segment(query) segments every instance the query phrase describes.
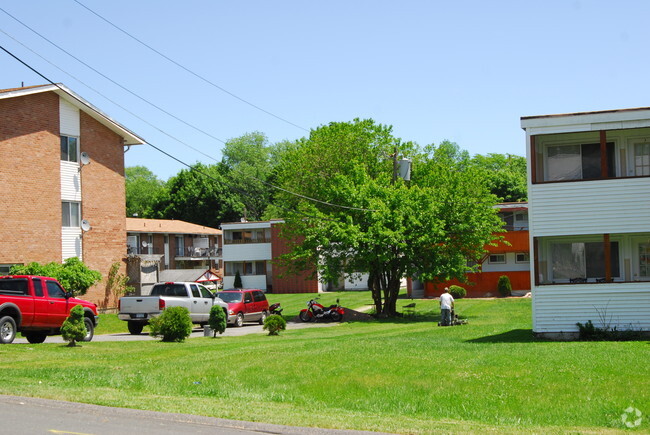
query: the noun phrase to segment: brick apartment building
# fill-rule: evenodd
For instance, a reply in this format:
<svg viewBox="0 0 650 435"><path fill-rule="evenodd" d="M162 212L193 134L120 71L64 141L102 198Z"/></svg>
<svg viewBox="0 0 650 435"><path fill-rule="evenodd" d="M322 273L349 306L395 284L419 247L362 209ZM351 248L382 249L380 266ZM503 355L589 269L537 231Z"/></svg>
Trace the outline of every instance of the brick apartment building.
<svg viewBox="0 0 650 435"><path fill-rule="evenodd" d="M288 242L279 235L283 223L280 219L271 221L225 223L221 225L223 232L223 263L224 271L223 284L225 289L234 287L234 281L236 273L240 274L244 288L256 288L275 293L315 293L319 291L319 284L317 279L312 277L312 271L307 271L297 274L289 274L277 263L277 259L282 255L287 253L289 248Z"/></svg>
<svg viewBox="0 0 650 435"><path fill-rule="evenodd" d="M2 222L0 232L3 248L0 252L0 273L6 273L13 264L58 262L76 256L105 277L112 263L121 261L125 256L126 246L124 158L125 146L143 144L144 140L113 120L63 85L44 85L0 90L0 177L0 214ZM103 286L99 284L89 290L84 298L96 302L103 298Z"/></svg>
<svg viewBox="0 0 650 435"><path fill-rule="evenodd" d="M126 218L127 262L128 274L131 280L130 285L136 288L136 294L148 294L153 284L159 281L194 281L205 272L220 278L222 265L221 230L194 224L180 220Z"/></svg>

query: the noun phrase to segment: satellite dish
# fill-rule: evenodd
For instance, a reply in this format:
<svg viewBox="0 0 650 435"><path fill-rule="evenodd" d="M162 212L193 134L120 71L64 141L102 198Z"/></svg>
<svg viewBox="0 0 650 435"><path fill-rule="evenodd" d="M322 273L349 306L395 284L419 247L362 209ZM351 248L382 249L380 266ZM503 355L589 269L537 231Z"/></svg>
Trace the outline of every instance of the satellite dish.
<svg viewBox="0 0 650 435"><path fill-rule="evenodd" d="M145 249L148 245L148 242L144 241L143 240L142 245Z"/></svg>
<svg viewBox="0 0 650 435"><path fill-rule="evenodd" d="M89 221L88 221L84 219L84 220L81 221L81 227L82 231L86 232L90 230L91 229L91 225L90 225Z"/></svg>
<svg viewBox="0 0 650 435"><path fill-rule="evenodd" d="M80 156L80 160L81 164L85 166L91 162L89 155L85 152L81 152Z"/></svg>

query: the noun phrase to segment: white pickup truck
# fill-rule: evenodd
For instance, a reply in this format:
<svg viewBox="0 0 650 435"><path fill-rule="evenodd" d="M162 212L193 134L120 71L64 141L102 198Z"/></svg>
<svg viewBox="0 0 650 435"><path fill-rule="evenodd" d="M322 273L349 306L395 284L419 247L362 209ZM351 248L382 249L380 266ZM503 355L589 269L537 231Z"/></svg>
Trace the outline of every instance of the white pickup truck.
<svg viewBox="0 0 650 435"><path fill-rule="evenodd" d="M208 322L210 311L213 305L219 305L227 314L228 305L202 285L195 282L166 282L153 285L150 296L125 296L120 298L118 318L128 322L128 330L133 335L140 334L151 318L160 315L163 310L168 307L181 306L187 308L193 323L205 326Z"/></svg>

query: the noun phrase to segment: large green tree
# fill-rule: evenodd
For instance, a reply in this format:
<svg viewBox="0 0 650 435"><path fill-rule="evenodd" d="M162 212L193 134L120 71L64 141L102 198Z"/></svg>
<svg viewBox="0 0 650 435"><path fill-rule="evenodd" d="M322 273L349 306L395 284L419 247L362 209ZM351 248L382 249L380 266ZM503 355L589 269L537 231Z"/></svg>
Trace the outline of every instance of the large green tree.
<svg viewBox="0 0 650 435"><path fill-rule="evenodd" d="M491 192L498 197L500 201L509 202L518 202L527 200L527 175L526 158L516 155L491 153L486 155L477 155L472 158L472 164L481 170L485 172L484 176Z"/></svg>
<svg viewBox="0 0 650 435"><path fill-rule="evenodd" d="M243 212L243 206L236 195L234 195L227 177L228 170L222 164L208 165L198 163L190 169L181 170L178 174L168 180L166 188L159 193L146 217L162 219L178 219L197 224L217 228L223 222L231 222L239 220Z"/></svg>
<svg viewBox="0 0 650 435"><path fill-rule="evenodd" d="M157 178L154 173L144 166L134 166L125 168L126 196L126 213L128 217L137 216L143 217L149 212L156 198L165 187L165 182Z"/></svg>
<svg viewBox="0 0 650 435"><path fill-rule="evenodd" d="M340 276L359 277L363 272L370 275L369 283L377 313L394 316L402 277L408 276L434 280L465 276L468 260L478 260L484 252L484 246L495 239L494 232L499 230L501 223L493 207L496 198L485 187L483 173L470 164L466 153L453 153L459 149L452 143L420 150L411 142L402 142L392 135L392 128L367 120L357 119L351 122L333 123L317 129L283 154L277 173L277 182L287 190L277 194L276 205L285 212L285 235L294 241L291 253L283 257L283 263L295 271L316 267L326 281ZM412 181L405 181L393 176L393 160L396 153L413 159Z"/></svg>

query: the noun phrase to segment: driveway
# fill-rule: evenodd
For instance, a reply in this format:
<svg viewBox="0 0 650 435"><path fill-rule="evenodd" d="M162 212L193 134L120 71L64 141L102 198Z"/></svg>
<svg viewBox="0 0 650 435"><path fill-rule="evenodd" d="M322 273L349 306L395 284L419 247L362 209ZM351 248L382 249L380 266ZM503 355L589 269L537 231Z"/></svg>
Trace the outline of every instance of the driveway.
<svg viewBox="0 0 650 435"><path fill-rule="evenodd" d="M132 335L128 333L107 334L101 335L95 335L92 342L114 341L136 341L159 340L161 338L152 337L144 332L138 335ZM263 330L263 325L255 324L245 324L241 327L228 327L225 332L221 335L226 337L233 336L238 336L257 333L262 333L266 334L267 332ZM310 328L326 327L335 325L340 323L329 322L317 323L302 323L287 322L287 330ZM66 343L59 334L55 336L48 336L45 343ZM197 328L192 331L190 338L203 337L204 333L203 328ZM24 338L17 337L13 343L28 343L28 341Z"/></svg>

